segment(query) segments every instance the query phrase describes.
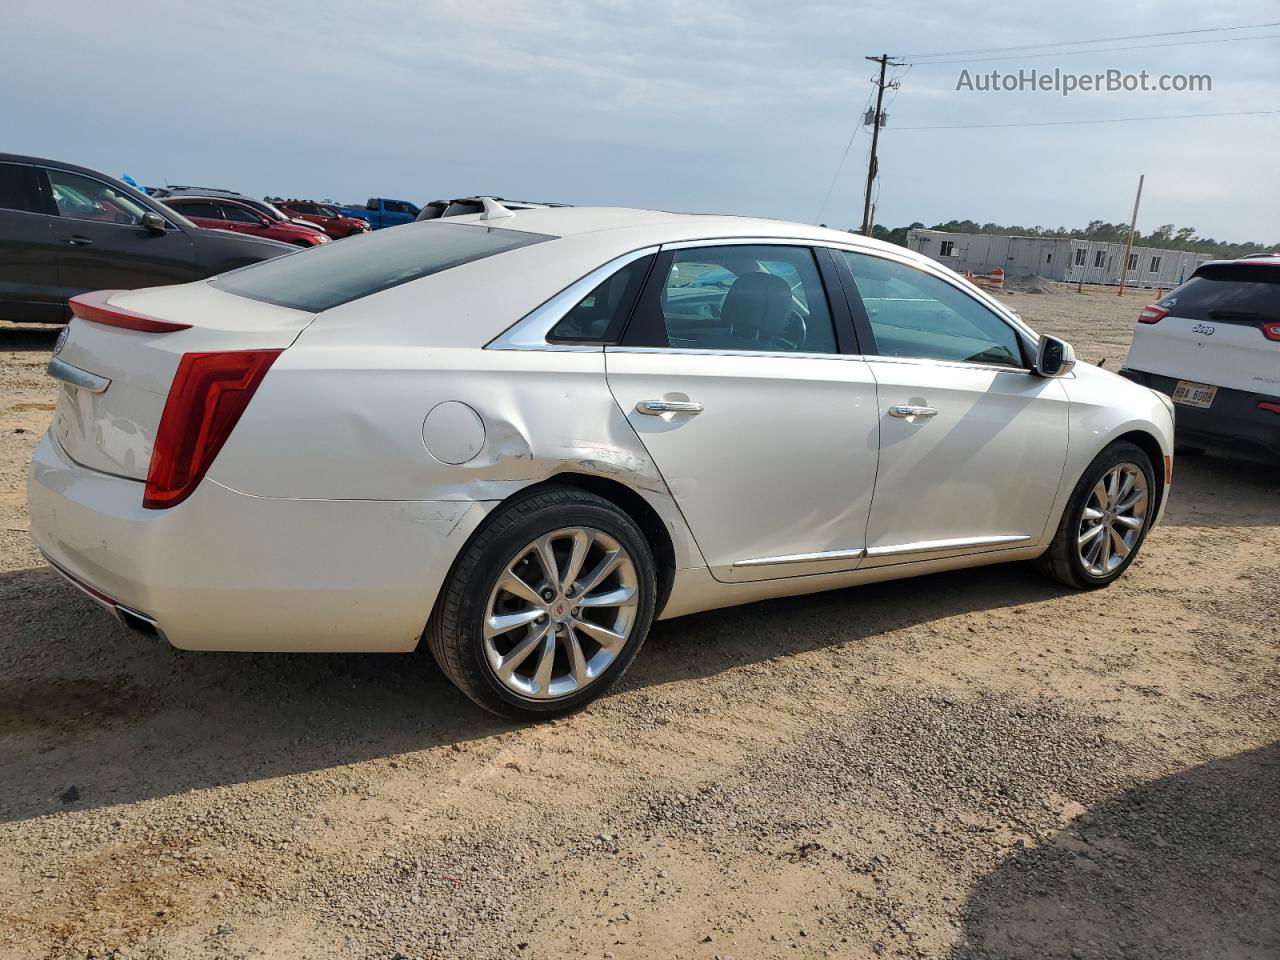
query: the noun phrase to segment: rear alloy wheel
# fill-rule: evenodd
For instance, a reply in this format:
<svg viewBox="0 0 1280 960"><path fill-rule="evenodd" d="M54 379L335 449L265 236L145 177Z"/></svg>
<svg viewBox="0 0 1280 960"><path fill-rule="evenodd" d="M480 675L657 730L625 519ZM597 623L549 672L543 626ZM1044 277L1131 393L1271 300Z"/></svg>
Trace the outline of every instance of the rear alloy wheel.
<svg viewBox="0 0 1280 960"><path fill-rule="evenodd" d="M638 603L635 563L622 545L603 531L588 527L570 527L551 532L519 549L490 593L483 629L485 657L499 682L519 697L544 700L555 699L582 691L603 676L630 639Z"/></svg>
<svg viewBox="0 0 1280 960"><path fill-rule="evenodd" d="M649 544L632 519L612 502L573 487L552 487L516 499L497 510L461 554L443 587L425 635L434 656L448 677L475 702L493 712L512 719L540 719L567 714L600 695L620 677L640 649L654 614L657 577Z"/></svg>
<svg viewBox="0 0 1280 960"><path fill-rule="evenodd" d="M1135 559L1155 515L1156 490L1150 459L1142 449L1130 442L1118 442L1103 450L1083 473L1065 510L1052 544L1037 561L1040 570L1048 576L1069 586L1084 589L1105 586L1120 576Z"/></svg>

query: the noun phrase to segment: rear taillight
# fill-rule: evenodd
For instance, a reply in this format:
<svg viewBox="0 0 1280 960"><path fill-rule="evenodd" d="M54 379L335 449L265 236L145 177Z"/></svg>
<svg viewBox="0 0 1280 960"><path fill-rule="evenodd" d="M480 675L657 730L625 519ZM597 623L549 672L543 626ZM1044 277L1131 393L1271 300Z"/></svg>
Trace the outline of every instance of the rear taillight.
<svg viewBox="0 0 1280 960"><path fill-rule="evenodd" d="M1148 324L1155 324L1168 315L1169 311L1162 307L1153 304L1143 308L1139 316L1139 323Z"/></svg>
<svg viewBox="0 0 1280 960"><path fill-rule="evenodd" d="M258 386L281 350L261 350L183 354L163 410L152 453L142 505L153 510L172 507L187 498L202 479L246 408Z"/></svg>
<svg viewBox="0 0 1280 960"><path fill-rule="evenodd" d="M173 332L192 328L190 324L162 320L123 308L108 305L107 300L114 295L128 291L114 290L103 290L86 293L70 298L69 304L74 315L86 321L146 332Z"/></svg>
<svg viewBox="0 0 1280 960"><path fill-rule="evenodd" d="M1261 327L1263 334L1268 340L1280 342L1280 322L1265 322Z"/></svg>
<svg viewBox="0 0 1280 960"><path fill-rule="evenodd" d="M1258 404L1258 408L1273 413L1280 414L1280 403L1263 401Z"/></svg>

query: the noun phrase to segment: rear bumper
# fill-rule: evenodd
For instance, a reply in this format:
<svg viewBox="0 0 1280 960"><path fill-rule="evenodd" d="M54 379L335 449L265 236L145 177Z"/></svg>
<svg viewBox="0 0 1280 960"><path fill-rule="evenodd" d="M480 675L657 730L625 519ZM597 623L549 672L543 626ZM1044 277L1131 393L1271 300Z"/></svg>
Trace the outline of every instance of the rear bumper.
<svg viewBox="0 0 1280 960"><path fill-rule="evenodd" d="M1178 442L1207 447L1267 460L1280 459L1280 414L1258 408L1261 402L1280 403L1280 397L1218 387L1212 406L1205 409L1178 404L1176 410L1175 434ZM1179 379L1124 367L1119 371L1122 376L1171 396Z"/></svg>
<svg viewBox="0 0 1280 960"><path fill-rule="evenodd" d="M185 503L164 511L142 509L142 483L89 470L70 461L51 436L46 434L35 451L27 485L32 539L59 572L130 626L159 636L184 649L278 651L408 651L415 647L455 555L492 505L474 502L291 500L248 497L206 479Z"/></svg>

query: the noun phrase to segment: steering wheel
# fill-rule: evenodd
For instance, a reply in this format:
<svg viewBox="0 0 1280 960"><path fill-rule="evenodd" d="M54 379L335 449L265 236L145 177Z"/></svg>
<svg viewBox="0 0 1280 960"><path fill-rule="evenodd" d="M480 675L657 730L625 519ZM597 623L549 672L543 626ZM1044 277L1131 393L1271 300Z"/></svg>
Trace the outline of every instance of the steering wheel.
<svg viewBox="0 0 1280 960"><path fill-rule="evenodd" d="M798 351L801 345L807 341L807 326L804 318L798 311L792 310L789 315L788 321L782 335L777 335L771 338L775 342L786 345L786 348L792 351Z"/></svg>

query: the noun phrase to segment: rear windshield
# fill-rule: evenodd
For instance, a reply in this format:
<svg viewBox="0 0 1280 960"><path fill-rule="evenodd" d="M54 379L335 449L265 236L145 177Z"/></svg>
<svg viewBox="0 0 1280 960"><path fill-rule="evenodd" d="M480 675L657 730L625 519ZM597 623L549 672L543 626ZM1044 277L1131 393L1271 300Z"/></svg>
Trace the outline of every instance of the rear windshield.
<svg viewBox="0 0 1280 960"><path fill-rule="evenodd" d="M1280 268L1263 264L1233 264L1203 268L1187 282L1174 290L1158 303L1177 317L1195 320L1251 324L1260 320L1280 320Z"/></svg>
<svg viewBox="0 0 1280 960"><path fill-rule="evenodd" d="M546 235L466 224L435 222L421 225L405 225L345 239L241 268L211 281L214 287L239 296L316 313L444 270L554 238Z"/></svg>

